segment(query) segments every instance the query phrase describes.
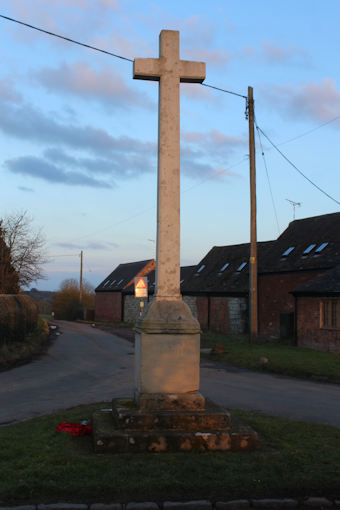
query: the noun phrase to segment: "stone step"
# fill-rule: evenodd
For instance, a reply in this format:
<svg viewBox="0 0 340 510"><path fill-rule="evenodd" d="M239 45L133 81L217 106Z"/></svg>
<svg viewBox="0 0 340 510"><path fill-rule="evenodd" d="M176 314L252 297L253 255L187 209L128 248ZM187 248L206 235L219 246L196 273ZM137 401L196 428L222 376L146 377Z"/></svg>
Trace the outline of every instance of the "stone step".
<svg viewBox="0 0 340 510"><path fill-rule="evenodd" d="M231 416L229 412L213 403L207 399L204 410L200 411L144 411L137 408L133 399L124 399L113 399L112 404L112 410L115 427L118 429L129 430L153 431L156 430L174 430L197 431L202 430L206 431L213 430L227 430L231 428Z"/></svg>
<svg viewBox="0 0 340 510"><path fill-rule="evenodd" d="M93 414L93 431L94 447L95 453L141 453L152 452L156 453L163 452L218 451L232 451L253 450L257 448L258 444L258 435L250 428L246 426L236 426L229 430L207 431L203 430L199 431L167 430L135 431L116 429L112 414L109 412L98 411Z"/></svg>

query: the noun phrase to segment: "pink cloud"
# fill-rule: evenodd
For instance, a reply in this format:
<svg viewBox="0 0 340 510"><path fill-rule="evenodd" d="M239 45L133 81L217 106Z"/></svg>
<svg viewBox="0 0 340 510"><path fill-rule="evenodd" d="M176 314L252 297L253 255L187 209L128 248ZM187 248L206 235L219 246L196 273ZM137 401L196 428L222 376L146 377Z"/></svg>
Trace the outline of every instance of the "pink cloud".
<svg viewBox="0 0 340 510"><path fill-rule="evenodd" d="M340 93L335 84L334 80L330 78L324 78L321 82L317 83L313 82L297 87L290 84L283 86L276 86L272 93L266 95L272 102L288 109L291 114L295 116L302 116L320 121L327 121L340 114Z"/></svg>
<svg viewBox="0 0 340 510"><path fill-rule="evenodd" d="M207 88L199 84L183 83L181 85L181 94L190 99L198 100L202 100L217 101L217 99L215 95Z"/></svg>
<svg viewBox="0 0 340 510"><path fill-rule="evenodd" d="M231 53L225 50L220 50L218 49L214 50L210 50L203 48L192 47L192 48L186 50L187 55L189 55L189 59L185 58L187 60L193 60L206 62L207 66L219 66L222 64L228 64L232 57Z"/></svg>
<svg viewBox="0 0 340 510"><path fill-rule="evenodd" d="M98 70L90 67L89 64L82 62L76 62L71 65L65 63L60 65L59 68L45 68L31 75L50 91L64 92L76 95L86 100L90 99L101 103L108 107L116 107L125 108L131 105L149 108L153 106L149 99L143 94L138 92L132 87L128 86L124 78L109 68Z"/></svg>
<svg viewBox="0 0 340 510"><path fill-rule="evenodd" d="M269 41L266 40L262 42L262 48L264 56L271 62L282 62L287 61L293 59L297 57L301 58L301 57L305 58L306 54L305 50L291 45L285 48L275 45Z"/></svg>

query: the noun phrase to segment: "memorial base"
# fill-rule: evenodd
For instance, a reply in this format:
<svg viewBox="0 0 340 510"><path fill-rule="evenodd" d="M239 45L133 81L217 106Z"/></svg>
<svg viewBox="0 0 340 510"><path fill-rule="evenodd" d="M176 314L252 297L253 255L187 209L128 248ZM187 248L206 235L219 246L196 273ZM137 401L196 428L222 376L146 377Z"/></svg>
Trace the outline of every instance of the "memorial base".
<svg viewBox="0 0 340 510"><path fill-rule="evenodd" d="M112 411L105 410L95 412L93 416L93 428L94 450L96 454L113 453L145 453L209 451L234 451L255 450L258 445L258 435L249 427L239 423L224 409L206 399L204 410L196 410L184 411L180 409L166 410L155 410L141 409L133 399L114 399L112 403Z"/></svg>

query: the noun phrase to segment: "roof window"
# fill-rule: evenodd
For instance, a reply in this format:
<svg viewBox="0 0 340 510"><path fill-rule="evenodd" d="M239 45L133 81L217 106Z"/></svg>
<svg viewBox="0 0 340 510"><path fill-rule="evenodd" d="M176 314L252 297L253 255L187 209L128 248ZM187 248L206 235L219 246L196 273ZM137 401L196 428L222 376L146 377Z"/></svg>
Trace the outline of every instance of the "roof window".
<svg viewBox="0 0 340 510"><path fill-rule="evenodd" d="M111 287L115 284L116 280L113 280L111 283L110 287L111 285Z"/></svg>
<svg viewBox="0 0 340 510"><path fill-rule="evenodd" d="M329 243L327 242L322 243L315 251L315 254L317 254L321 253L324 249Z"/></svg>
<svg viewBox="0 0 340 510"><path fill-rule="evenodd" d="M290 247L282 253L281 257L287 257L295 248L295 246L292 246Z"/></svg>
<svg viewBox="0 0 340 510"><path fill-rule="evenodd" d="M228 262L224 264L219 271L220 274L230 265L229 262Z"/></svg>
<svg viewBox="0 0 340 510"><path fill-rule="evenodd" d="M125 279L121 279L117 284L118 285L120 285L124 280Z"/></svg>
<svg viewBox="0 0 340 510"><path fill-rule="evenodd" d="M196 272L195 275L199 275L203 270L206 266L204 265L206 264L202 264Z"/></svg>
<svg viewBox="0 0 340 510"><path fill-rule="evenodd" d="M243 262L237 269L236 272L241 272L243 268L247 265L247 262Z"/></svg>
<svg viewBox="0 0 340 510"><path fill-rule="evenodd" d="M103 287L106 287L109 283L110 285L110 280L108 280L104 283Z"/></svg>
<svg viewBox="0 0 340 510"><path fill-rule="evenodd" d="M303 255L307 255L308 254L313 250L313 247L314 249L316 245L315 243L310 245L303 251Z"/></svg>

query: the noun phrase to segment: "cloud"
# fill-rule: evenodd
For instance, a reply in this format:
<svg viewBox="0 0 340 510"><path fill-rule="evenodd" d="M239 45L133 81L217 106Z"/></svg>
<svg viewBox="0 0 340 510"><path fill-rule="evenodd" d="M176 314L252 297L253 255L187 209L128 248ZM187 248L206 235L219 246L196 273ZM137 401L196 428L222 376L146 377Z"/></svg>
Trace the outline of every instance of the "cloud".
<svg viewBox="0 0 340 510"><path fill-rule="evenodd" d="M27 155L7 161L5 166L12 172L23 174L53 182L61 182L72 185L84 185L100 187L111 187L115 185L115 180L127 179L151 172L156 168L156 162L157 146L155 142L145 142L138 139L126 136L115 137L103 129L90 126L81 126L67 120L63 121L57 116L43 113L33 106L25 104L18 104L8 101L2 101L0 96L0 111L1 117L0 130L8 136L27 141L36 142L43 148L43 157Z"/></svg>
<svg viewBox="0 0 340 510"><path fill-rule="evenodd" d="M233 57L231 53L226 50L214 49L216 50L209 50L205 48L195 46L187 50L186 53L191 57L184 60L192 60L196 61L205 62L207 66L207 68L211 66L214 67L228 64Z"/></svg>
<svg viewBox="0 0 340 510"><path fill-rule="evenodd" d="M259 47L248 45L240 48L235 54L230 57L236 56L242 59L260 59L270 63L271 64L276 64L307 65L309 61L309 57L307 51L303 48L291 45L285 46L279 46L268 40L264 40Z"/></svg>
<svg viewBox="0 0 340 510"><path fill-rule="evenodd" d="M124 78L109 68L98 70L91 68L86 62L76 62L71 65L64 63L57 68L44 68L37 72L31 73L32 77L49 91L69 94L87 101L93 101L99 103L107 109L125 109L139 107L149 109L156 107L146 94L141 93L132 86L128 86Z"/></svg>
<svg viewBox="0 0 340 510"><path fill-rule="evenodd" d="M262 42L262 49L264 57L272 63L280 63L290 61L297 59L300 61L306 58L307 54L305 50L301 48L294 46L290 45L286 47L282 47L278 46L267 40Z"/></svg>
<svg viewBox="0 0 340 510"><path fill-rule="evenodd" d="M114 137L105 130L101 128L97 128L90 126L79 126L75 124L69 124L58 122L51 116L43 113L30 105L17 105L4 103L0 105L1 118L0 129L7 134L22 139L46 143L60 144L75 149L85 150L92 153L111 154L115 152L126 152L131 151L140 154L148 154L156 149L155 144L148 142L143 142L126 136Z"/></svg>
<svg viewBox="0 0 340 510"><path fill-rule="evenodd" d="M340 93L335 84L334 80L329 78L325 78L318 83L311 82L304 85L296 86L289 84L283 86L267 87L262 91L268 100L293 117L302 117L324 122L340 115Z"/></svg>
<svg viewBox="0 0 340 510"><path fill-rule="evenodd" d="M8 78L5 78L0 80L0 102L4 101L5 102L10 102L18 104L22 102L22 96L16 91L12 80Z"/></svg>
<svg viewBox="0 0 340 510"><path fill-rule="evenodd" d="M182 143L181 154L181 166L184 173L191 177L200 179L204 178L219 179L226 176L238 176L238 174L228 169L228 160L236 148L248 146L248 139L240 137L228 136L216 130L212 130L208 133L196 132L181 132Z"/></svg>
<svg viewBox="0 0 340 510"><path fill-rule="evenodd" d="M83 250L106 251L111 251L110 245L116 248L120 246L115 243L105 243L93 242L89 242L85 244L79 244L67 242L57 242L59 243L54 243L55 246L65 249L76 250Z"/></svg>
<svg viewBox="0 0 340 510"><path fill-rule="evenodd" d="M208 100L214 102L218 102L218 99L215 94L213 94L211 90L199 84L195 83L181 83L181 95L182 95L190 99L199 100L204 100L204 101Z"/></svg>
<svg viewBox="0 0 340 510"><path fill-rule="evenodd" d="M99 179L94 178L80 172L67 171L41 158L34 156L23 156L4 161L4 165L11 173L23 175L41 179L48 182L55 183L61 183L74 186L87 186L99 188L106 188L113 187L109 183Z"/></svg>
<svg viewBox="0 0 340 510"><path fill-rule="evenodd" d="M35 191L31 188L30 188L23 186L18 186L18 189L25 192L33 192Z"/></svg>

